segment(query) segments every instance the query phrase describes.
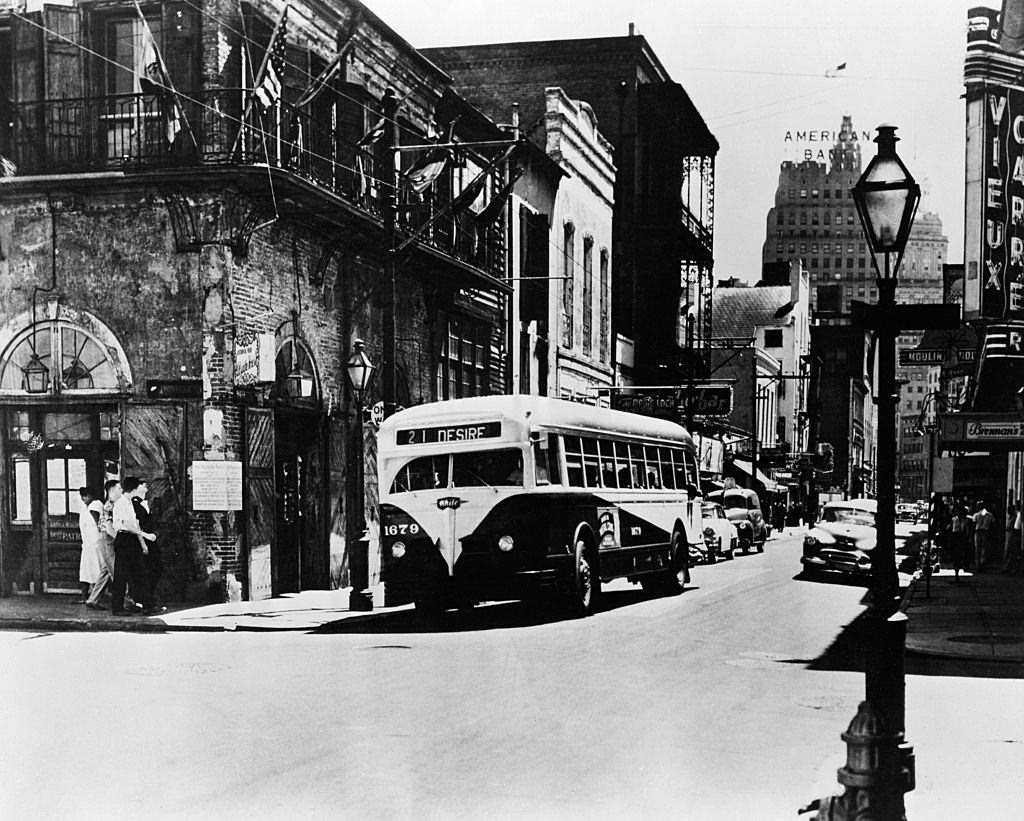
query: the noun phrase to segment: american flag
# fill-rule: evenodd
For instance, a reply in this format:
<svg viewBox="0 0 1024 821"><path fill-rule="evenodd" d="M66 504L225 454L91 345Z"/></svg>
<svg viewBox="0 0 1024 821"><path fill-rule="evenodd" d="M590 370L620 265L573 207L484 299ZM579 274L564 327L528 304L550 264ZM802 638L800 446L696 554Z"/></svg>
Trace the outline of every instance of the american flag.
<svg viewBox="0 0 1024 821"><path fill-rule="evenodd" d="M286 6L274 30L260 76L257 81L254 93L259 104L264 111L272 107L280 100L282 84L281 79L284 75L286 59L286 39L288 6Z"/></svg>

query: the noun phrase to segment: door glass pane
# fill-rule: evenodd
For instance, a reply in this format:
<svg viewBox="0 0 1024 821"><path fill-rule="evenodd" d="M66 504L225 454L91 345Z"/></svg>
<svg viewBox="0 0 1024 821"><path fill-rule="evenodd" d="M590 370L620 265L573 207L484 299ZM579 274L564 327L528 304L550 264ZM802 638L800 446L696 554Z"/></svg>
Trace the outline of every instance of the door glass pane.
<svg viewBox="0 0 1024 821"><path fill-rule="evenodd" d="M47 468L47 484L49 488L64 489L66 486L64 481L65 477L65 461L60 459L51 459L46 462Z"/></svg>
<svg viewBox="0 0 1024 821"><path fill-rule="evenodd" d="M86 461L83 459L70 459L68 462L68 480L67 489L77 491L78 488L86 486L87 480Z"/></svg>
<svg viewBox="0 0 1024 821"><path fill-rule="evenodd" d="M48 491L48 512L50 516L58 517L68 515L69 511L67 501L67 492L62 490L56 491Z"/></svg>

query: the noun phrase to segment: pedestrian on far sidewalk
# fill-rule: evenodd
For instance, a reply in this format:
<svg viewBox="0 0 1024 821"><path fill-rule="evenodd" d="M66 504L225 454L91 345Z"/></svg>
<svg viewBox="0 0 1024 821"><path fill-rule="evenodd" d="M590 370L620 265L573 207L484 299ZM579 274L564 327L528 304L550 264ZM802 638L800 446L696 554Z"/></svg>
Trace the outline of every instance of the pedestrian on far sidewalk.
<svg viewBox="0 0 1024 821"><path fill-rule="evenodd" d="M115 573L112 597L112 612L116 615L129 615L124 606L126 587L130 584L132 595L143 607L145 615L155 615L156 611L148 590L149 586L143 563L143 544L155 539L155 535L141 529L135 511L133 499L140 483L136 477L126 477L122 483L123 493L113 506L113 525L116 532L115 543Z"/></svg>
<svg viewBox="0 0 1024 821"><path fill-rule="evenodd" d="M156 537L143 544L144 550L143 562L149 598L153 606L156 607L156 587L162 575L162 565L159 541L153 525L153 520L148 499L148 482L144 479L140 479L139 484L133 498L133 503L140 528L144 531L152 533Z"/></svg>
<svg viewBox="0 0 1024 821"><path fill-rule="evenodd" d="M1013 510L1012 516L1008 515L1008 524L1006 534L1006 548L1005 559L1002 569L1003 573L1016 575L1021 573L1024 548L1022 541L1022 509L1020 504L1011 503L1009 507Z"/></svg>
<svg viewBox="0 0 1024 821"><path fill-rule="evenodd" d="M99 548L100 533L98 527L102 506L93 491L87 487L80 487L79 491L81 506L78 516L82 546L80 558L79 577L82 594L80 602L85 605L88 601L91 587L99 578L101 570L101 560Z"/></svg>
<svg viewBox="0 0 1024 821"><path fill-rule="evenodd" d="M984 500L977 502L977 508L973 518L974 524L975 572L981 572L989 557L989 552L991 533L994 522L994 518L987 508Z"/></svg>
<svg viewBox="0 0 1024 821"><path fill-rule="evenodd" d="M950 522L950 548L951 560L956 580L961 570L965 570L970 566L971 558L971 548L968 530L968 513L965 505L959 505L955 509Z"/></svg>
<svg viewBox="0 0 1024 821"><path fill-rule="evenodd" d="M115 562L113 545L116 532L113 527L113 504L122 493L119 480L111 479L104 483L104 494L105 498L100 511L98 523L99 536L98 549L100 560L100 572L90 591L86 605L91 608L98 609L102 607L100 603L103 594L112 587Z"/></svg>

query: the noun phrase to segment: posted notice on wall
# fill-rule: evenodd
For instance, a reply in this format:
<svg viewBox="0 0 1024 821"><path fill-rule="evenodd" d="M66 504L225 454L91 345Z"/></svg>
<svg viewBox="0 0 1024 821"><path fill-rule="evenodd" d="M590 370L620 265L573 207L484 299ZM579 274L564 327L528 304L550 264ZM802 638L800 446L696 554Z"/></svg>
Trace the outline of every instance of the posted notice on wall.
<svg viewBox="0 0 1024 821"><path fill-rule="evenodd" d="M193 485L193 510L229 511L242 510L242 465L240 461L193 461L191 467L191 473Z"/></svg>

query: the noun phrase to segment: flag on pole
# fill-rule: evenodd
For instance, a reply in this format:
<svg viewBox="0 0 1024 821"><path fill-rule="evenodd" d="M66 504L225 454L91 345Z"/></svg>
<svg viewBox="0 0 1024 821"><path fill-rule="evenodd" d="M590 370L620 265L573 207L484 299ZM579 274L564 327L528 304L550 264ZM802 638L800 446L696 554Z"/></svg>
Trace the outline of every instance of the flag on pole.
<svg viewBox="0 0 1024 821"><path fill-rule="evenodd" d="M372 129L368 132L356 143L357 147L365 148L377 142L383 138L385 129L385 118L381 117Z"/></svg>
<svg viewBox="0 0 1024 821"><path fill-rule="evenodd" d="M357 9L354 14L344 33L338 37L338 51L319 75L311 81L307 88L303 91L295 105L300 108L309 105L319 96L338 72L344 60L354 45L357 32L362 20L362 9Z"/></svg>
<svg viewBox="0 0 1024 821"><path fill-rule="evenodd" d="M165 122L165 135L168 143L173 143L178 134L182 130L185 118L175 90L151 30L137 2L134 3L142 25L142 73L138 77L139 86L143 93L158 95L161 101Z"/></svg>
<svg viewBox="0 0 1024 821"><path fill-rule="evenodd" d="M442 146L429 150L405 172L406 180L414 191L421 194L433 185L443 171L452 155L451 148L447 147L453 142L454 128L459 118L455 117L449 125L447 136L438 138Z"/></svg>
<svg viewBox="0 0 1024 821"><path fill-rule="evenodd" d="M510 174L507 182L492 198L475 218L478 227L486 227L498 219L504 209L506 203L511 195L515 185L524 172L522 168L516 167Z"/></svg>
<svg viewBox="0 0 1024 821"><path fill-rule="evenodd" d="M1 154L0 155L0 178L14 177L17 172L17 167L14 162Z"/></svg>
<svg viewBox="0 0 1024 821"><path fill-rule="evenodd" d="M835 77L837 73L846 69L848 63L844 62L835 67L826 71L825 76L828 77Z"/></svg>
<svg viewBox="0 0 1024 821"><path fill-rule="evenodd" d="M503 155L489 164L486 168L480 171L451 202L448 207L449 212L453 215L467 208L474 203L484 189L489 173L502 163L509 160L518 147L518 143L507 149Z"/></svg>
<svg viewBox="0 0 1024 821"><path fill-rule="evenodd" d="M272 35L260 72L256 79L254 93L257 102L263 111L269 110L281 99L282 85L286 61L286 42L288 6L285 6Z"/></svg>

